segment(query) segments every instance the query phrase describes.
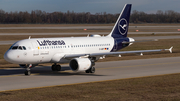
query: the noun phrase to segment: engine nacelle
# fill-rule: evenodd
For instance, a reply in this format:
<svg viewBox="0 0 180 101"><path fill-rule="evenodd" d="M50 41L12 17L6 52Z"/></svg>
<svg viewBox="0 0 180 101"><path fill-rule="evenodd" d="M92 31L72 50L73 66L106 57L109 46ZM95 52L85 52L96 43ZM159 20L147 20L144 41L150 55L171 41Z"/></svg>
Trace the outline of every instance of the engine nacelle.
<svg viewBox="0 0 180 101"><path fill-rule="evenodd" d="M83 71L87 70L93 65L90 59L88 58L75 58L71 60L69 64L70 68L74 71Z"/></svg>

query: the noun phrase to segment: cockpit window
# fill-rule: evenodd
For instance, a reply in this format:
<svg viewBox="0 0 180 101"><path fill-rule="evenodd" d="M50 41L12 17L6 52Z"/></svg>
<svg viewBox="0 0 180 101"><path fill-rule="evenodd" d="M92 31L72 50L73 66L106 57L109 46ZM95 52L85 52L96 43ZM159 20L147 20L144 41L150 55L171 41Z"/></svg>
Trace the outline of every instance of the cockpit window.
<svg viewBox="0 0 180 101"><path fill-rule="evenodd" d="M18 50L16 49L21 50L26 50L26 47L24 46L14 46L10 47L10 49L14 50Z"/></svg>
<svg viewBox="0 0 180 101"><path fill-rule="evenodd" d="M26 49L26 47L24 46L22 46L25 51Z"/></svg>
<svg viewBox="0 0 180 101"><path fill-rule="evenodd" d="M22 50L22 47L20 46L19 45L18 49Z"/></svg>
<svg viewBox="0 0 180 101"><path fill-rule="evenodd" d="M14 46L13 45L12 50L14 50L18 49L18 46Z"/></svg>

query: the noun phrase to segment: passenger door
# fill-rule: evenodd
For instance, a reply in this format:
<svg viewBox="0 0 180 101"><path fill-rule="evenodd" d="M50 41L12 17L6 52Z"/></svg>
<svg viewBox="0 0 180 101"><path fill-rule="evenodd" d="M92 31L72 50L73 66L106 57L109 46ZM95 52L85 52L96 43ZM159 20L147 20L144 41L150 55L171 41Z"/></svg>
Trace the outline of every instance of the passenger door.
<svg viewBox="0 0 180 101"><path fill-rule="evenodd" d="M39 55L39 51L37 43L33 42L31 42L31 43L33 47L33 55Z"/></svg>

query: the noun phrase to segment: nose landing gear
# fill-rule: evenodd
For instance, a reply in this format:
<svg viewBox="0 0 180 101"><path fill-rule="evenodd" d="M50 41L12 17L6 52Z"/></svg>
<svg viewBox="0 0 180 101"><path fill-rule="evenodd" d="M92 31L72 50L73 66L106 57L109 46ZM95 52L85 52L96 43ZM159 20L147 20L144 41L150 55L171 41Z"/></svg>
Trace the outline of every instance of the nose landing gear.
<svg viewBox="0 0 180 101"><path fill-rule="evenodd" d="M26 69L24 73L24 74L28 76L32 74L31 73L30 68L34 65L30 64L25 67Z"/></svg>
<svg viewBox="0 0 180 101"><path fill-rule="evenodd" d="M22 68L26 68L26 70L24 72L25 75L29 76L31 73L30 68L34 67L38 64L20 64L18 65Z"/></svg>
<svg viewBox="0 0 180 101"><path fill-rule="evenodd" d="M28 69L23 73L28 76L28 75L32 74L31 73L30 69Z"/></svg>

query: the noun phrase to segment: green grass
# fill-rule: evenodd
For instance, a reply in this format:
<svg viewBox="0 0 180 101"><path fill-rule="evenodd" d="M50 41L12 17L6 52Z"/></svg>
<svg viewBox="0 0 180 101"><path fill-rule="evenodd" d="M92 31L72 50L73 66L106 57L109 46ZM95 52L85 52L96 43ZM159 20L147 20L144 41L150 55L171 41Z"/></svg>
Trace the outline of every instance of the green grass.
<svg viewBox="0 0 180 101"><path fill-rule="evenodd" d="M152 77L136 78L133 79L115 80L101 82L91 83L78 84L63 86L49 87L43 88L31 89L12 91L0 92L0 97L1 101L39 101L37 100L46 101L98 101L179 101L180 99L180 74L171 74L173 75L168 75Z"/></svg>

